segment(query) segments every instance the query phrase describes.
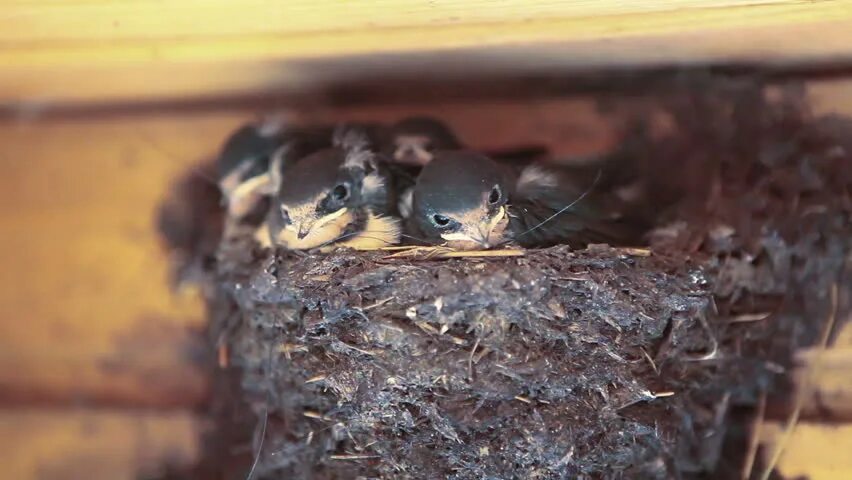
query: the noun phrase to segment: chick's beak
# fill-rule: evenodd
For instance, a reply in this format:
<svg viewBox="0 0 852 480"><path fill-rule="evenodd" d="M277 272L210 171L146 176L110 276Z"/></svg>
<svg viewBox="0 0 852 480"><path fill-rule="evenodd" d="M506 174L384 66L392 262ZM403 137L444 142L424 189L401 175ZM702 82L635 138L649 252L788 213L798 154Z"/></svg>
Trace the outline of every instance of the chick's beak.
<svg viewBox="0 0 852 480"><path fill-rule="evenodd" d="M298 239L301 240L310 235L320 223L318 219L307 217L306 218L294 219L291 227L291 231L295 232Z"/></svg>
<svg viewBox="0 0 852 480"><path fill-rule="evenodd" d="M476 239L483 249L488 249L492 247L491 243L490 242L486 236L483 236Z"/></svg>
<svg viewBox="0 0 852 480"><path fill-rule="evenodd" d="M466 250L479 248L486 249L491 247L490 243L488 239L489 235L484 230L488 223L488 221L471 225L464 223L458 231L442 235L442 238L448 242L449 246Z"/></svg>
<svg viewBox="0 0 852 480"><path fill-rule="evenodd" d="M477 216L472 218L471 216L462 216L458 219L462 227L456 232L447 234L441 236L446 240L457 246L469 248L470 243L476 248L488 249L496 246L500 241L500 236L494 234L498 224L504 219L505 212L502 206L494 215L488 216Z"/></svg>
<svg viewBox="0 0 852 480"><path fill-rule="evenodd" d="M502 241L503 233L502 229L505 228L506 210L504 206L501 206L494 214L489 217L486 217L480 225L478 232L481 240L480 242L484 249L490 248L498 245ZM503 223L503 227L501 228L497 227Z"/></svg>

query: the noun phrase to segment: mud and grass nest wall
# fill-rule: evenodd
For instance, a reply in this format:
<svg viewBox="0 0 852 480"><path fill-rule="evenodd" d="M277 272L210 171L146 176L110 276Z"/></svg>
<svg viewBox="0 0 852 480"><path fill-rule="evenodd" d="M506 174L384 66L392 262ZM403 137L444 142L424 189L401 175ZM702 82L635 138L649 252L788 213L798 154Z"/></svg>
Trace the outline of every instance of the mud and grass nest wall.
<svg viewBox="0 0 852 480"><path fill-rule="evenodd" d="M238 461L234 477L271 478L688 478L703 475L721 479L739 475L748 435L742 417L764 394L783 403L789 394L788 370L796 349L814 344L824 326L831 290L841 292L840 308L849 309L852 192L852 130L843 119L812 119L799 96L787 94L768 102L763 86L704 79L697 86L687 84L650 100L655 109L664 111L673 127L665 136L633 134L624 147L655 181L679 199L660 208L660 222L646 249L617 249L599 245L575 252L564 245L507 258L400 259L383 252L339 252L322 255L257 250L248 237L227 240L205 263L211 315L211 342L219 349L223 380L213 401L216 424L207 439L221 464Z"/></svg>
<svg viewBox="0 0 852 480"><path fill-rule="evenodd" d="M684 420L673 414L657 425L647 424L635 405L688 415L691 402L698 401L710 408L724 393L712 385L683 394L702 376L697 363L671 366L669 360L713 351L713 338L703 325L710 306L704 273L694 266L678 265L659 258L639 258L606 248L574 253L563 247L511 259L469 261L464 259L416 264L398 260L383 262L381 254L342 253L329 256L278 256L243 278L233 278L230 289L245 320L229 339L244 371L244 387L260 408L270 408L261 471L284 472L300 477L323 475L344 477L354 471L394 478L442 478L457 472L470 478L551 475L561 472L591 473L611 469L663 475L668 459L659 436L677 436ZM690 420L702 439L717 428L711 417Z"/></svg>

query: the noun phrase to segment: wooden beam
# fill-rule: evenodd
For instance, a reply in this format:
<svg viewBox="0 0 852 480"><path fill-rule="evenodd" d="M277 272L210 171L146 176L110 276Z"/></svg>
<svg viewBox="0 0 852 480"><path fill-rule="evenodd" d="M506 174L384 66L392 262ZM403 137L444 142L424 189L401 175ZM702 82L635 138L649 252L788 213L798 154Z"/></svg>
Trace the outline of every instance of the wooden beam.
<svg viewBox="0 0 852 480"><path fill-rule="evenodd" d="M735 18L737 8L743 12L755 9L771 13L764 23L779 23L795 15L808 19L831 18L828 14L843 3L832 0L819 8L807 8L797 1L783 0L757 0L746 3L738 0L659 0L639 2L625 2L621 0L563 0L531 3L524 0L505 0L498 2L487 0L381 0L363 3L355 8L340 0L292 0L285 3L266 0L184 0L165 4L155 0L137 0L130 4L113 0L66 1L50 3L12 0L4 5L5 16L11 22L0 34L0 39L17 44L32 42L68 42L100 40L125 40L185 37L231 37L262 34L291 35L300 33L418 27L426 25L440 26L547 20L557 18L594 18L665 13L700 18L707 10L715 11L714 15ZM737 16L743 24L750 21Z"/></svg>
<svg viewBox="0 0 852 480"><path fill-rule="evenodd" d="M202 153L216 148L216 139L225 132L219 127L206 134L207 124L202 118L189 127L178 120L150 118L131 122L72 122L19 124L0 128L0 232L0 261L3 265L0 287L0 402L73 402L174 407L198 405L206 394L205 348L201 337L204 315L199 296L175 296L169 289L169 267L155 227L155 211L173 182Z"/></svg>
<svg viewBox="0 0 852 480"><path fill-rule="evenodd" d="M145 100L241 94L250 92L287 91L295 95L313 93L365 78L490 75L511 76L599 67L747 62L782 64L852 60L852 7L848 0L812 2L765 0L746 3L728 0L662 0L641 2L566 0L534 4L521 0L498 2L474 0L463 1L389 0L351 4L334 0L271 2L263 0L202 2L187 0L164 3L151 0L128 2L97 0L82 2L10 2L0 8L0 17L8 21L0 35L0 101L33 104Z"/></svg>

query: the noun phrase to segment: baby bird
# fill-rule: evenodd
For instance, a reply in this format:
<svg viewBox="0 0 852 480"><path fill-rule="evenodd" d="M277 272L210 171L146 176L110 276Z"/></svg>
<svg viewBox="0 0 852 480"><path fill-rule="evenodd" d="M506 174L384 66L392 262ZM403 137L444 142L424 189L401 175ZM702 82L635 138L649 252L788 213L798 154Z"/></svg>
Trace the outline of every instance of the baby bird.
<svg viewBox="0 0 852 480"><path fill-rule="evenodd" d="M436 151L457 150L466 148L454 131L444 122L435 118L426 116L411 116L403 119L390 127L387 143L386 152L391 158L394 164L418 167L422 167L431 161ZM486 152L488 156L499 161L530 162L545 156L548 152L546 147L539 145L528 145L507 149L502 149Z"/></svg>
<svg viewBox="0 0 852 480"><path fill-rule="evenodd" d="M390 138L386 147L386 153L390 155L395 164L417 167L421 167L427 164L432 160L433 154L436 150L451 150L461 148L461 143L451 129L441 121L431 117L421 116L412 116L399 121L390 128Z"/></svg>
<svg viewBox="0 0 852 480"><path fill-rule="evenodd" d="M592 243L627 244L637 241L643 230L625 216L617 199L594 192L595 178L578 180L571 178L567 171L556 171L556 167L543 167L534 163L517 172L498 163L486 156L472 151L445 151L436 153L430 163L424 167L413 188L411 210L407 223L413 235L428 243L443 244L461 250L486 249L510 243L529 248L566 244L578 249Z"/></svg>
<svg viewBox="0 0 852 480"><path fill-rule="evenodd" d="M272 155L285 143L289 146L289 155L295 157L303 156L331 145L333 129L327 126L309 127L288 127L280 119L273 118L244 125L231 134L224 144L217 159L218 185L223 197L229 218L238 220L247 218L260 211L262 219L268 205L262 205L262 200L273 194L275 189L270 172Z"/></svg>
<svg viewBox="0 0 852 480"><path fill-rule="evenodd" d="M268 218L270 238L273 244L289 250L327 249L342 247L358 249L373 249L398 243L401 231L399 220L391 215L395 212L392 187L383 159L373 150L370 139L363 128L340 128L334 134L332 145L304 156L293 155L290 145L286 144L275 153L270 172L272 184L275 192Z"/></svg>
<svg viewBox="0 0 852 480"><path fill-rule="evenodd" d="M224 201L228 217L237 219L246 217L256 208L261 198L267 194L269 164L271 155L281 144L281 136L284 130L283 123L275 119L243 125L230 135L222 147L217 159L218 185Z"/></svg>
<svg viewBox="0 0 852 480"><path fill-rule="evenodd" d="M437 118L425 116L413 116L402 119L390 127L384 141L386 154L392 159L390 164L398 194L398 210L403 217L409 217L411 213L413 186L423 167L432 161L437 151L461 150L467 148L451 128L445 123ZM537 159L543 158L548 152L546 147L536 145L485 152L489 157L501 163L506 162L516 167L520 165L528 165Z"/></svg>

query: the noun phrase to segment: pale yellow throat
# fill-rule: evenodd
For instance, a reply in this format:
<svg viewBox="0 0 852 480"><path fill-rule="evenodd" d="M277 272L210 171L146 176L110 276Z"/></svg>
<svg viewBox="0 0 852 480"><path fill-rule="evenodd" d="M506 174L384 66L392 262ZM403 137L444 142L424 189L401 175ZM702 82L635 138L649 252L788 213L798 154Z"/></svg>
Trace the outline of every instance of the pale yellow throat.
<svg viewBox="0 0 852 480"><path fill-rule="evenodd" d="M364 230L350 238L340 242L336 245L351 248L358 250L372 250L400 243L401 229L398 219L391 217L374 215L372 212L368 212L368 218Z"/></svg>
<svg viewBox="0 0 852 480"><path fill-rule="evenodd" d="M460 231L440 235L446 241L448 247L460 250L475 250L493 247L500 244L504 239L505 230L508 225L508 218L505 207L500 207L494 215L489 218L480 211L472 211L452 216L463 226Z"/></svg>
<svg viewBox="0 0 852 480"><path fill-rule="evenodd" d="M276 243L285 248L293 250L306 250L330 244L343 235L347 227L354 219L352 213L345 207L323 217L317 218L313 215L299 216L290 216L294 220L277 234ZM300 229L308 232L303 238L299 238Z"/></svg>
<svg viewBox="0 0 852 480"><path fill-rule="evenodd" d="M345 208L315 220L312 224L308 218L308 234L303 238L298 238L299 227L305 223L295 221L280 231L277 237L277 243L285 248L296 250L303 250L321 247L326 251L341 247L346 247L361 250L370 250L398 243L400 238L401 229L397 219L390 217L378 216L369 211L367 220L363 231L342 238L346 229L354 220L354 216L349 210Z"/></svg>

